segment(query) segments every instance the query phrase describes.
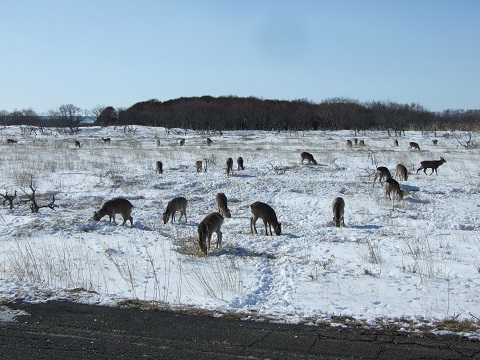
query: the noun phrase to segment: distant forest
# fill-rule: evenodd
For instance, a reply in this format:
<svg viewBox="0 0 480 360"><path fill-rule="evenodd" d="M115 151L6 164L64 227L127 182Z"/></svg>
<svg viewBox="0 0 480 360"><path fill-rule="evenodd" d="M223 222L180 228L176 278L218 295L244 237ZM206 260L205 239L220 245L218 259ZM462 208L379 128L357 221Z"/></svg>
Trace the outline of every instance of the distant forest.
<svg viewBox="0 0 480 360"><path fill-rule="evenodd" d="M303 100L284 101L280 100L267 100L251 97L224 96L220 97L203 96L181 98L162 102L155 99L137 103L126 109L117 109L111 106L100 107L90 110L83 110L71 104L63 105L58 109L50 111L46 116L39 116L31 109L11 112L0 111L0 124L8 125L59 126L68 127L73 131L82 126L116 126L139 125L158 127L192 129L198 131L249 130L299 131L312 130L390 130L394 131L417 130L429 131L450 130L462 130L471 131L480 130L480 110L446 110L442 112L432 112L417 104L402 104L378 101L363 103L351 99L341 98L332 98L319 103ZM90 123L83 122L86 117L91 119Z"/></svg>

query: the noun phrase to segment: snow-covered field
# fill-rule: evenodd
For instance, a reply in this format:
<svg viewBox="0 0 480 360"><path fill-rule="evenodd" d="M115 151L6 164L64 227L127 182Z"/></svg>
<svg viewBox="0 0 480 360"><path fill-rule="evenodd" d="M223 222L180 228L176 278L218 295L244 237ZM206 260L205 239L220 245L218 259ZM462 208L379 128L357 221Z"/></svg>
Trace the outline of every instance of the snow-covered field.
<svg viewBox="0 0 480 360"><path fill-rule="evenodd" d="M447 133L407 132L396 147L385 132L367 132L356 137L365 140L366 147L346 148L346 140L355 137L352 131L283 133L248 131L206 135L184 130L142 127L118 128L82 128L76 137L47 128L47 134L29 133L28 128L5 127L0 130L0 193L17 194L13 209L0 207L0 301L43 301L51 299L68 299L89 303L114 305L123 300L137 299L178 309L193 308L210 310L217 314L236 312L247 318L263 318L295 323L361 324L365 326L395 325L410 331L428 324L435 332L435 322L452 320L470 322L466 336L480 339L480 154L478 148L467 149ZM199 251L197 243L197 226L206 215L216 210L215 195L223 191L228 198L232 217L224 220L222 249L215 249L216 235L212 239L212 251L206 256ZM392 202L378 183L373 187L373 172L377 166L387 166L393 174L399 162L409 169L409 181L399 181L406 192L404 200ZM93 213L107 200L118 196L128 198L133 204L134 227L120 226L122 218L117 214L117 225L108 222L108 216L97 222L92 220ZM265 236L262 220L257 221L258 235L250 234L250 205L257 200L267 203L274 208L282 225L282 236ZM188 198L187 221L163 224L162 217L168 201L177 196ZM345 227L333 228L331 202L337 195L345 199ZM415 174L421 160L435 160L441 156L447 160L434 175ZM56 209L42 208L35 215L23 200L31 193L30 185L35 188L38 205L47 205L55 195ZM227 177L225 160L244 157L245 169ZM319 165L300 164L301 151L312 152ZM195 160L208 159L208 172L195 172ZM154 170L157 159L164 163L164 172L161 176ZM422 151L409 150L408 141L418 141ZM6 144L7 137L18 140L18 144ZM102 137L111 137L111 144L103 144ZM207 135L214 141L212 146L205 145ZM82 143L80 150L75 148L74 139ZM479 134L475 132L471 141L478 142ZM184 147L178 144L180 138L186 138Z"/></svg>

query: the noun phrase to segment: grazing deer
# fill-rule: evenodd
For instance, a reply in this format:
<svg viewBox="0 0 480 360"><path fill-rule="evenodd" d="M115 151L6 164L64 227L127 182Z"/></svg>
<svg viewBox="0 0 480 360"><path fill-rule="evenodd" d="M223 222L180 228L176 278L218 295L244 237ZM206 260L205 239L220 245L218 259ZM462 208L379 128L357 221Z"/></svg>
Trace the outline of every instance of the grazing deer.
<svg viewBox="0 0 480 360"><path fill-rule="evenodd" d="M75 140L75 147L77 148L81 148L81 145L79 141L77 140Z"/></svg>
<svg viewBox="0 0 480 360"><path fill-rule="evenodd" d="M226 218L231 218L231 214L230 211L227 206L227 198L225 194L223 193L217 193L216 198L216 202L218 210L219 213Z"/></svg>
<svg viewBox="0 0 480 360"><path fill-rule="evenodd" d="M100 221L105 215L109 215L109 221L111 222L113 217L113 221L115 224L115 214L119 214L123 217L123 221L122 226L125 225L126 221L129 220L133 228L133 219L131 213L133 206L127 199L121 198L113 198L113 199L106 201L98 212L94 212L93 219L96 221Z"/></svg>
<svg viewBox="0 0 480 360"><path fill-rule="evenodd" d="M244 170L243 156L242 158L241 156L237 158L237 170Z"/></svg>
<svg viewBox="0 0 480 360"><path fill-rule="evenodd" d="M383 185L382 179L388 179L392 177L390 172L388 169L388 168L381 166L383 167L377 167L375 174L373 185L374 188L374 186L377 178L378 178L381 185Z"/></svg>
<svg viewBox="0 0 480 360"><path fill-rule="evenodd" d="M332 203L333 219L335 226L336 227L340 227L342 223L344 227L345 226L344 221L344 213L345 203L342 197L336 197L333 201Z"/></svg>
<svg viewBox="0 0 480 360"><path fill-rule="evenodd" d="M251 224L251 233L255 233L258 234L256 227L256 222L258 218L263 219L266 235L268 235L267 224L268 224L270 231L270 236L272 236L272 225L277 236L281 235L281 223L278 222L276 214L274 210L268 205L262 202L256 202L252 204L251 203L250 208L253 215L250 222Z"/></svg>
<svg viewBox="0 0 480 360"><path fill-rule="evenodd" d="M317 161L314 159L313 155L307 152L303 152L299 155L301 155L301 161L303 165L304 160L307 160L309 164L310 163L314 163L312 164L317 165Z"/></svg>
<svg viewBox="0 0 480 360"><path fill-rule="evenodd" d="M211 238L214 232L217 234L217 239L216 248L221 247L222 240L222 236L221 227L225 218L219 213L213 212L206 216L198 226L198 234L199 236L198 241L200 249L206 256L210 250Z"/></svg>
<svg viewBox="0 0 480 360"><path fill-rule="evenodd" d="M421 160L421 165L419 169L418 168L416 173L422 169L423 169L423 171L426 175L426 169L430 168L433 170L432 171L429 175L433 174L434 170L437 175L438 175L437 170L437 168L441 165L447 161L442 157L440 157L440 160L422 161Z"/></svg>
<svg viewBox="0 0 480 360"><path fill-rule="evenodd" d="M176 221L175 220L175 214L178 210L180 213L180 217L178 221L179 223L183 215L185 218L185 222L187 222L186 208L188 204L188 202L186 198L182 197L178 197L173 199L168 202L166 210L163 214L163 220L165 225L168 221L170 217L172 222Z"/></svg>
<svg viewBox="0 0 480 360"><path fill-rule="evenodd" d="M197 172L201 172L202 170L203 164L202 160L197 160L195 166L196 166L196 170Z"/></svg>
<svg viewBox="0 0 480 360"><path fill-rule="evenodd" d="M163 163L160 161L156 161L156 170L159 174L163 174Z"/></svg>
<svg viewBox="0 0 480 360"><path fill-rule="evenodd" d="M403 164L399 164L396 166L396 170L395 177L401 180L407 181L408 180L408 176L407 169Z"/></svg>
<svg viewBox="0 0 480 360"><path fill-rule="evenodd" d="M185 139L183 138L179 140L179 145L182 146L185 144Z"/></svg>
<svg viewBox="0 0 480 360"><path fill-rule="evenodd" d="M358 144L358 139L356 138L352 139L355 140L353 142L356 147Z"/></svg>
<svg viewBox="0 0 480 360"><path fill-rule="evenodd" d="M394 146L399 146L398 139L395 139L394 142Z"/></svg>
<svg viewBox="0 0 480 360"><path fill-rule="evenodd" d="M433 139L432 142L432 143L435 147L438 143L438 140L437 139Z"/></svg>
<svg viewBox="0 0 480 360"><path fill-rule="evenodd" d="M6 143L9 144L16 144L17 142L16 140L12 139L10 139L10 138L6 140Z"/></svg>
<svg viewBox="0 0 480 360"><path fill-rule="evenodd" d="M419 150L420 152L420 147L418 143L414 142L409 142L409 147L410 149Z"/></svg>
<svg viewBox="0 0 480 360"><path fill-rule="evenodd" d="M233 174L233 159L230 157L228 157L226 163L227 167L226 171L227 175L229 175Z"/></svg>
<svg viewBox="0 0 480 360"><path fill-rule="evenodd" d="M209 138L207 138L206 141L207 146L211 146L213 143L213 141Z"/></svg>
<svg viewBox="0 0 480 360"><path fill-rule="evenodd" d="M346 142L347 143L347 147L352 148L353 145L351 140L348 139Z"/></svg>
<svg viewBox="0 0 480 360"><path fill-rule="evenodd" d="M390 178L385 181L385 186L386 194L389 198L391 201L391 192L393 192L397 194L400 200L402 200L404 195L404 191L401 190L399 184L395 179L391 178Z"/></svg>
<svg viewBox="0 0 480 360"><path fill-rule="evenodd" d="M365 144L364 140L360 140L359 142L359 146L365 146Z"/></svg>

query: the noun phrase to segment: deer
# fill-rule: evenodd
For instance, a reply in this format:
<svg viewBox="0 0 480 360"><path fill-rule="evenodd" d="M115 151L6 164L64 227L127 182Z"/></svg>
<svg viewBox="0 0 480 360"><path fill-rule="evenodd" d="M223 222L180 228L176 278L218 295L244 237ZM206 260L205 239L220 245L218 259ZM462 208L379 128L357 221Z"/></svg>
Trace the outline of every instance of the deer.
<svg viewBox="0 0 480 360"><path fill-rule="evenodd" d="M238 171L243 170L244 170L244 165L243 161L244 163L243 156L242 158L241 156L237 158L237 169Z"/></svg>
<svg viewBox="0 0 480 360"><path fill-rule="evenodd" d="M409 142L409 148L415 150L419 150L419 151L421 150L419 144L415 142Z"/></svg>
<svg viewBox="0 0 480 360"><path fill-rule="evenodd" d="M333 220L335 227L340 227L342 223L343 225L344 226L345 226L344 221L344 212L345 204L344 199L340 197L336 197L332 202Z"/></svg>
<svg viewBox="0 0 480 360"><path fill-rule="evenodd" d="M111 143L111 139L109 138L104 138L102 137L103 142L104 144L109 143Z"/></svg>
<svg viewBox="0 0 480 360"><path fill-rule="evenodd" d="M207 138L206 141L207 146L211 146L213 143L213 141L209 138Z"/></svg>
<svg viewBox="0 0 480 360"><path fill-rule="evenodd" d="M396 169L395 178L406 181L408 180L408 175L407 168L402 164L397 164Z"/></svg>
<svg viewBox="0 0 480 360"><path fill-rule="evenodd" d="M388 169L388 168L381 166L382 167L377 167L375 174L373 185L374 188L374 186L377 178L378 178L381 185L383 185L382 179L388 179L392 177L390 172Z"/></svg>
<svg viewBox="0 0 480 360"><path fill-rule="evenodd" d="M163 174L163 163L160 161L156 161L156 170L159 174Z"/></svg>
<svg viewBox="0 0 480 360"><path fill-rule="evenodd" d="M226 171L227 175L232 175L233 173L233 159L230 157L228 157L226 163L227 167Z"/></svg>
<svg viewBox="0 0 480 360"><path fill-rule="evenodd" d="M77 140L75 140L75 147L77 148L81 148L81 145L79 141Z"/></svg>
<svg viewBox="0 0 480 360"><path fill-rule="evenodd" d="M314 159L313 155L307 152L303 152L299 155L301 155L301 161L303 165L304 160L307 160L309 164L312 163L315 165L317 165L317 161Z"/></svg>
<svg viewBox="0 0 480 360"><path fill-rule="evenodd" d="M10 138L6 140L6 143L9 144L16 144L17 142L17 140L11 139Z"/></svg>
<svg viewBox="0 0 480 360"><path fill-rule="evenodd" d="M133 227L133 219L131 213L133 206L130 201L126 199L117 197L110 200L106 201L98 212L94 212L93 219L96 221L100 221L104 216L109 215L109 222L113 221L115 224L115 214L121 214L123 220L122 226L125 225L126 221L129 220L131 224L131 227Z"/></svg>
<svg viewBox="0 0 480 360"><path fill-rule="evenodd" d="M196 166L196 170L197 172L201 172L202 170L203 164L202 160L197 160L195 166Z"/></svg>
<svg viewBox="0 0 480 360"><path fill-rule="evenodd" d="M222 236L221 227L225 218L219 213L217 212L212 212L204 218L198 226L198 243L201 250L206 256L210 250L211 238L214 232L217 234L217 239L216 248L221 247L222 240Z"/></svg>
<svg viewBox="0 0 480 360"><path fill-rule="evenodd" d="M399 146L398 139L395 139L394 142L394 146Z"/></svg>
<svg viewBox="0 0 480 360"><path fill-rule="evenodd" d="M183 138L179 140L179 145L182 146L185 144L185 139Z"/></svg>
<svg viewBox="0 0 480 360"><path fill-rule="evenodd" d="M400 200L402 200L404 196L404 191L401 190L400 187L399 183L394 179L390 178L385 181L385 185L386 197L387 195L391 201L391 192L393 192L397 194Z"/></svg>
<svg viewBox="0 0 480 360"><path fill-rule="evenodd" d="M353 145L351 140L347 139L349 140L346 141L347 147L352 148Z"/></svg>
<svg viewBox="0 0 480 360"><path fill-rule="evenodd" d="M365 143L363 139L359 141L359 146L363 146L361 147L365 146Z"/></svg>
<svg viewBox="0 0 480 360"><path fill-rule="evenodd" d="M438 176L437 168L441 165L447 161L442 157L440 157L440 160L421 161L421 165L420 168L418 168L416 173L422 169L423 169L423 171L426 175L426 169L431 168L432 170L430 174L428 175L432 175L434 171Z"/></svg>
<svg viewBox="0 0 480 360"><path fill-rule="evenodd" d="M167 223L170 217L172 222L176 221L175 220L175 214L178 210L180 213L180 217L178 220L179 223L183 215L185 218L185 222L187 222L187 218L186 209L188 202L186 198L182 197L176 197L168 202L165 212L163 214L163 218L164 224L168 224Z"/></svg>
<svg viewBox="0 0 480 360"><path fill-rule="evenodd" d="M438 144L438 140L437 139L433 139L432 141L432 145L436 146Z"/></svg>
<svg viewBox="0 0 480 360"><path fill-rule="evenodd" d="M355 140L353 142L356 147L358 144L358 139L356 138L352 139Z"/></svg>
<svg viewBox="0 0 480 360"><path fill-rule="evenodd" d="M226 218L231 218L231 213L227 206L227 198L225 194L223 193L217 193L216 198L216 202L218 210L219 213Z"/></svg>
<svg viewBox="0 0 480 360"><path fill-rule="evenodd" d="M256 227L256 222L258 218L262 218L265 226L265 232L268 237L268 233L267 224L270 230L270 236L272 236L272 225L277 236L281 235L281 223L278 222L276 214L274 210L269 205L258 201L250 205L250 208L253 215L250 222L251 228L251 233L258 234Z"/></svg>

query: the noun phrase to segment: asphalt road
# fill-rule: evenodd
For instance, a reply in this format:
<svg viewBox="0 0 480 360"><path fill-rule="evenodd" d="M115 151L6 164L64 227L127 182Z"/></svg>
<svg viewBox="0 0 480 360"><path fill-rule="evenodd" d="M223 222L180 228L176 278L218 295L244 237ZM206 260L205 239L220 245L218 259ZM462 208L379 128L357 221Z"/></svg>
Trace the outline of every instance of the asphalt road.
<svg viewBox="0 0 480 360"><path fill-rule="evenodd" d="M276 324L180 314L171 312L116 308L78 304L69 302L52 302L39 304L20 303L8 305L8 309L21 309L30 315L18 316L14 322L0 322L0 359L14 360L19 359L305 359L464 359L480 359L480 342L461 339L457 337L437 338L414 336L397 336L381 334L368 334L308 326Z"/></svg>

